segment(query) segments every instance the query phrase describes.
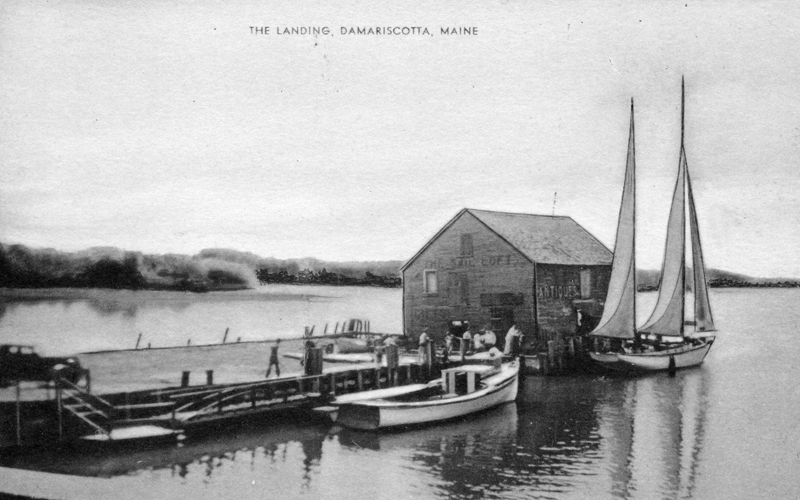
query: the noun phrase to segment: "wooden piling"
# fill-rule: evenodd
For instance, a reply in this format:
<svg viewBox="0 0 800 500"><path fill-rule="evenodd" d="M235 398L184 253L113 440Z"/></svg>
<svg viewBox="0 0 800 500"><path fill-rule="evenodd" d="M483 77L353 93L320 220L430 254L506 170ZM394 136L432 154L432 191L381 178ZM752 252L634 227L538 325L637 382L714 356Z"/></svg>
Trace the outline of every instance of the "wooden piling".
<svg viewBox="0 0 800 500"><path fill-rule="evenodd" d="M214 371L212 370L206 370L206 384L209 385L213 385L213 377Z"/></svg>
<svg viewBox="0 0 800 500"><path fill-rule="evenodd" d="M539 363L539 369L541 374L546 376L550 374L549 354L545 353L538 353Z"/></svg>
<svg viewBox="0 0 800 500"><path fill-rule="evenodd" d="M16 438L17 444L19 447L22 443L21 436L21 393L20 382L21 381L17 380L16 385Z"/></svg>
<svg viewBox="0 0 800 500"><path fill-rule="evenodd" d="M60 385L57 378L55 382L56 386L55 387L57 404L58 422L59 440L63 440L63 428L62 401L62 397Z"/></svg>
<svg viewBox="0 0 800 500"><path fill-rule="evenodd" d="M556 342L552 340L547 342L548 354L548 361L550 366L555 366L556 356Z"/></svg>
<svg viewBox="0 0 800 500"><path fill-rule="evenodd" d="M315 348L307 348L305 354L304 372L306 376L321 375L323 370L323 349L314 347Z"/></svg>
<svg viewBox="0 0 800 500"><path fill-rule="evenodd" d="M183 371L182 374L181 383L181 387L184 388L189 386L190 375L190 371Z"/></svg>

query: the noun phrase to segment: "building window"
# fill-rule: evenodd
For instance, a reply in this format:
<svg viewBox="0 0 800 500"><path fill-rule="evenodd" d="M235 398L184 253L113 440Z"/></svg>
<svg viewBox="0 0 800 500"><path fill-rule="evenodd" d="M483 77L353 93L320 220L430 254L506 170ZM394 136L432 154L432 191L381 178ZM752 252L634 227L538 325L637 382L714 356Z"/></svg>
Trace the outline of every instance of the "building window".
<svg viewBox="0 0 800 500"><path fill-rule="evenodd" d="M461 236L460 251L460 255L463 257L473 257L473 242L471 234L462 234Z"/></svg>
<svg viewBox="0 0 800 500"><path fill-rule="evenodd" d="M588 268L580 271L580 279L581 285L580 294L582 299L587 299L591 297L591 272Z"/></svg>
<svg viewBox="0 0 800 500"><path fill-rule="evenodd" d="M427 294L438 294L438 287L437 274L435 270L426 270L423 272L424 288L424 292Z"/></svg>

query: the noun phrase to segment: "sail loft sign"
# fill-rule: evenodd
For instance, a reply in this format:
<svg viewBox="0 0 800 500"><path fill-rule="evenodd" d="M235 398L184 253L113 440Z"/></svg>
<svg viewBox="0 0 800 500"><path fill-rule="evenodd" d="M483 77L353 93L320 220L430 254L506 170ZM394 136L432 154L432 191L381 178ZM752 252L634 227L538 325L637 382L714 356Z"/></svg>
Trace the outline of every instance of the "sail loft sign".
<svg viewBox="0 0 800 500"><path fill-rule="evenodd" d="M490 267L517 264L510 253L505 255L477 257L460 257L432 259L425 261L424 266L429 269L452 269L482 267Z"/></svg>

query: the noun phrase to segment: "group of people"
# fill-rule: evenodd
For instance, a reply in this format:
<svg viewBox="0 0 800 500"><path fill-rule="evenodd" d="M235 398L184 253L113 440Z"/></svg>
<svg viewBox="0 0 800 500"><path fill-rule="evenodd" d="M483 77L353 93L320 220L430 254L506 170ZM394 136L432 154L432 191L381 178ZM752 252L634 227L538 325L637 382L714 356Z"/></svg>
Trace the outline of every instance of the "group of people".
<svg viewBox="0 0 800 500"><path fill-rule="evenodd" d="M452 332L448 332L444 339L443 354L448 356L455 351L472 352L481 352L490 351L496 347L497 341L497 335L486 325L477 333L473 334L469 327L463 332L461 337L456 337ZM522 343L522 333L515 323L506 334L503 354L509 356L513 356L519 353ZM419 338L420 352L426 351L428 344L432 342L425 328ZM460 341L460 345L456 346L455 342L456 338Z"/></svg>

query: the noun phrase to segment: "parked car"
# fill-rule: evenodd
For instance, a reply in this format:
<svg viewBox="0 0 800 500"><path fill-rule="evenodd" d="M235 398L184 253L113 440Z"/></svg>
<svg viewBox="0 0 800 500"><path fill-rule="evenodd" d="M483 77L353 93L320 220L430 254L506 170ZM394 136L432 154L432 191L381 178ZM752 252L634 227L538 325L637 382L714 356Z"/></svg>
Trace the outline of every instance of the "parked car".
<svg viewBox="0 0 800 500"><path fill-rule="evenodd" d="M77 358L71 357L64 358L60 357L42 357L36 353L32 346L5 344L0 346L0 386L6 386L13 381L48 381L52 380L57 371L65 379L76 384L84 372Z"/></svg>

